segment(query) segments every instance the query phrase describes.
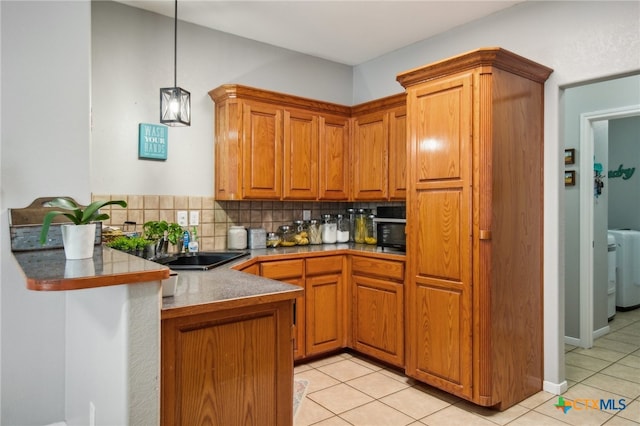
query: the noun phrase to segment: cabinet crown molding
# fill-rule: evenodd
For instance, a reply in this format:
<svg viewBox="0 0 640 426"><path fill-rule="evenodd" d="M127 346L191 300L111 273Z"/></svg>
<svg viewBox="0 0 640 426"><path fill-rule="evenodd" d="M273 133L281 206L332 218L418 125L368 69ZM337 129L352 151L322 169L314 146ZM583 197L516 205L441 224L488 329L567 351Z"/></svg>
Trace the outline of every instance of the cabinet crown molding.
<svg viewBox="0 0 640 426"><path fill-rule="evenodd" d="M209 91L209 95L216 104L229 99L244 99L273 104L286 107L304 109L322 113L346 116L350 116L351 112L351 108L347 106L282 93L236 84L225 84Z"/></svg>
<svg viewBox="0 0 640 426"><path fill-rule="evenodd" d="M397 80L404 88L417 84L455 73L483 66L492 67L504 70L539 83L544 83L553 70L547 67L499 47L487 47L475 50L403 72L397 75Z"/></svg>

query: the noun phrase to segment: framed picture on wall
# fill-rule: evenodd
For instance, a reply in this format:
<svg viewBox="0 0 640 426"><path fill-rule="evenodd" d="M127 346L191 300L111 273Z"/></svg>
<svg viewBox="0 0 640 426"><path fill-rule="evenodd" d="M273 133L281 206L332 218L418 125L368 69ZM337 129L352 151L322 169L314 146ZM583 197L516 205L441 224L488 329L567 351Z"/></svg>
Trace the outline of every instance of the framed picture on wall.
<svg viewBox="0 0 640 426"><path fill-rule="evenodd" d="M575 162L575 149L565 149L564 154L564 164L574 164Z"/></svg>
<svg viewBox="0 0 640 426"><path fill-rule="evenodd" d="M570 171L565 171L565 176L564 178L565 186L574 186L575 184L575 176L576 172L573 170L568 170Z"/></svg>

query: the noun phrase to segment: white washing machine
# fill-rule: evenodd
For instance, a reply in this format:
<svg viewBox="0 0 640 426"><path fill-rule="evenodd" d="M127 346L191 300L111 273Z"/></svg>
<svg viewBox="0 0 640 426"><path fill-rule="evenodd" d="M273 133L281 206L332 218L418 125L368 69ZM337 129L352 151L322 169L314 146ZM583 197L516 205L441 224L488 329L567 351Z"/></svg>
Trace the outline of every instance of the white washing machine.
<svg viewBox="0 0 640 426"><path fill-rule="evenodd" d="M608 299L607 308L608 320L611 321L616 313L616 271L617 267L616 262L616 249L617 249L615 236L608 232L608 276L607 283Z"/></svg>
<svg viewBox="0 0 640 426"><path fill-rule="evenodd" d="M616 274L616 306L618 310L626 311L640 307L640 231L632 230L609 230L609 234L614 235L616 242L616 263L617 267Z"/></svg>

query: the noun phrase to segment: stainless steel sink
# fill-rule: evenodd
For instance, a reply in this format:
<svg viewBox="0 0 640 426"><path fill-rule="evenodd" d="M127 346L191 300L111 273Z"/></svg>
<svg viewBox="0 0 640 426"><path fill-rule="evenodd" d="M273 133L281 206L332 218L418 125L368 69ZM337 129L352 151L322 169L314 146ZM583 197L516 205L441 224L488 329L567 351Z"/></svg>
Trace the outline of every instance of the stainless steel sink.
<svg viewBox="0 0 640 426"><path fill-rule="evenodd" d="M249 252L242 252L235 251L231 252L201 252L190 254L182 254L175 256L171 256L164 258L155 259L154 261L169 267L173 270L208 270L232 261L249 254Z"/></svg>

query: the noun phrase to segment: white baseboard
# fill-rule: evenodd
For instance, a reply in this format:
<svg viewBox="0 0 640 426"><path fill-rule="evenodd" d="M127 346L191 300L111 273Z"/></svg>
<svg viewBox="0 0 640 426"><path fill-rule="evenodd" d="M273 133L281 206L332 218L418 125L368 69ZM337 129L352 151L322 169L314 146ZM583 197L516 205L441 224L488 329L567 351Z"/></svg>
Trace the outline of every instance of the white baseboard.
<svg viewBox="0 0 640 426"><path fill-rule="evenodd" d="M566 336L564 338L564 343L567 344L575 346L581 347L581 340L577 338Z"/></svg>
<svg viewBox="0 0 640 426"><path fill-rule="evenodd" d="M554 383L546 381L543 381L543 390L545 391L556 395L560 395L567 391L568 387L568 385L566 381L564 381L560 383Z"/></svg>
<svg viewBox="0 0 640 426"><path fill-rule="evenodd" d="M593 338L594 340L607 334L610 332L610 326L608 325L598 330L594 330L593 334Z"/></svg>

